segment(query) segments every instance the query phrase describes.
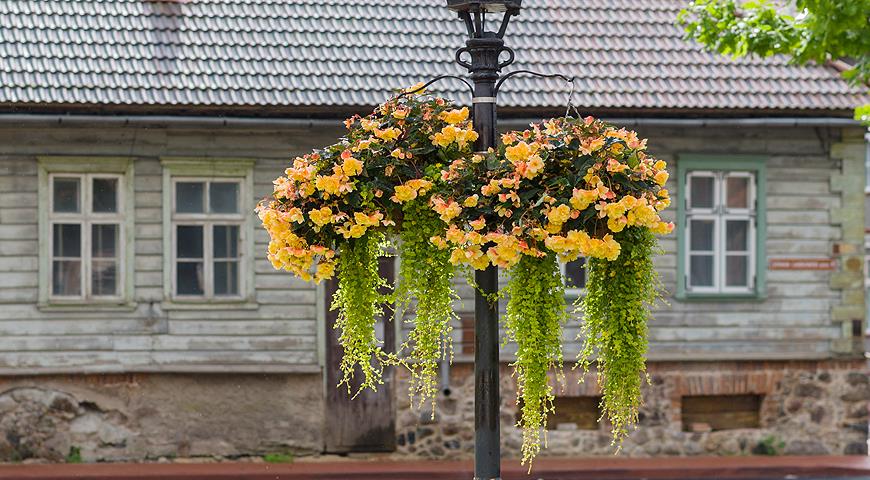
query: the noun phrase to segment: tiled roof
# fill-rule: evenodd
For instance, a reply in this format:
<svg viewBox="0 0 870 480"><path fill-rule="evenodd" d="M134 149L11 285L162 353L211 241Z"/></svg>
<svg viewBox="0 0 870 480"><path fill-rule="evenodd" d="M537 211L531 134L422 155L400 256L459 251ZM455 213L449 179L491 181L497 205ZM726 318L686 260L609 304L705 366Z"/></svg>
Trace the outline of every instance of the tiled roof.
<svg viewBox="0 0 870 480"><path fill-rule="evenodd" d="M256 107L344 107L376 104L388 97L391 90L443 73L464 73L453 62L453 50L464 43L463 24L444 7L444 0L182 0L0 0L0 104L96 104L121 106ZM816 113L844 112L864 100L829 67L791 67L784 58L732 60L703 52L698 46L685 43L673 19L686 0L529 0L520 16L509 27L505 42L516 50L517 63L512 68L564 73L578 77L576 103L588 109L693 109L779 111L807 110ZM561 80L518 77L506 84L498 104L518 108L563 107L568 87ZM465 99L465 93L457 83L446 83L438 90Z"/></svg>

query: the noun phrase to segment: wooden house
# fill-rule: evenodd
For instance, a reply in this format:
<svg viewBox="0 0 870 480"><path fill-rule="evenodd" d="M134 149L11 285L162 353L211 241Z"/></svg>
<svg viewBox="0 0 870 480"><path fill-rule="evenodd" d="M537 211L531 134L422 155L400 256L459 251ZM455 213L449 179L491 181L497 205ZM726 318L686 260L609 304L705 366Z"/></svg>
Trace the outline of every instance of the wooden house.
<svg viewBox="0 0 870 480"><path fill-rule="evenodd" d="M74 448L87 460L141 459L168 456L238 456L280 452L395 451L397 456L436 458L469 457L472 447L471 290L463 285L455 362L445 366L436 418L409 408L402 372L393 372L384 387L353 402L335 384L336 348L327 286L316 287L272 269L264 257L267 239L252 211L292 156L329 144L342 134L341 120L389 98L391 91L443 73L463 73L453 63L453 49L463 43L462 27L438 0L407 3L390 0L192 0L11 0L0 2L0 460L62 459ZM648 385L639 426L623 447L626 455L761 454L867 454L868 381L864 354L864 129L851 119L851 108L868 98L842 81L834 66L795 67L782 58L729 60L684 43L674 19L683 1L562 0L530 3L505 37L519 59L515 67L577 76L574 102L583 111L637 130L650 140L650 150L671 164L676 233L663 239L658 265L668 297L651 322ZM545 455L611 454L607 426L597 425L597 389L569 370L566 388L560 392ZM517 77L498 98L503 129L564 112L570 87L557 80ZM505 455L518 455L513 382L505 363L502 424ZM572 298L582 294L582 265L565 265ZM382 331L388 348L405 330L388 320ZM468 102L456 84L446 83L436 92ZM565 329L569 341L577 335L579 320Z"/></svg>

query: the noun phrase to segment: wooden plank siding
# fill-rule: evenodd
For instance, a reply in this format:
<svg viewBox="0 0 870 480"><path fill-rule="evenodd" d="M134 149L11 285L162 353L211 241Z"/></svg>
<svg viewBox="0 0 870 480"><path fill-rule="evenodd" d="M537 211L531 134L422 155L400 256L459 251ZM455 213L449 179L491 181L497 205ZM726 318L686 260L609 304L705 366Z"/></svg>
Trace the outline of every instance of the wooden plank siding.
<svg viewBox="0 0 870 480"><path fill-rule="evenodd" d="M269 238L256 225L254 271L255 303L235 306L213 304L178 306L164 300L163 173L160 157L225 157L257 159L253 171L255 198L269 193L272 179L282 172L291 156L331 142L341 134L341 129L249 131L220 128L100 128L96 127L0 128L0 373L59 371L318 371L323 338L318 327L318 289L273 268L262 256ZM37 247L37 157L62 155L134 158L135 269L133 307L128 308L60 308L37 306L39 251ZM830 289L831 271L768 271L765 299L746 301L679 301L669 297L669 305L659 307L651 324L651 360L778 359L830 358L830 341L842 334L831 318L831 310L841 303L842 292ZM696 129L642 128L639 133L650 138L650 149L668 162L676 173L676 156L689 153L766 155L767 159L767 257L830 257L834 243L842 238L841 227L832 222L832 212L842 207L841 194L831 190L831 177L840 171L839 162L828 157L828 146L839 134L835 131L790 128ZM671 235L660 242L666 253L655 261L668 292L676 292L676 239ZM472 290L460 278L455 281L463 299L455 304L459 313L473 310ZM574 320L565 329L569 359L576 352L579 321ZM674 177L669 187L677 204L677 190ZM455 331L457 345L462 331L457 322ZM665 215L674 221L675 208Z"/></svg>
<svg viewBox="0 0 870 480"><path fill-rule="evenodd" d="M257 302L255 306L186 305L175 308L163 298L163 170L159 158L169 156L254 158L254 198L259 199L271 192L271 180L284 169L290 156L333 141L341 131L247 131L150 128L108 129L68 128L30 129L0 128L0 290L0 374L48 371L318 371L317 297L315 288L284 273L274 271L263 255L269 238L255 225L255 285ZM94 163L102 156L134 158L134 190L135 247L133 308L93 308L41 307L37 306L38 264L37 231L37 156L94 156Z"/></svg>

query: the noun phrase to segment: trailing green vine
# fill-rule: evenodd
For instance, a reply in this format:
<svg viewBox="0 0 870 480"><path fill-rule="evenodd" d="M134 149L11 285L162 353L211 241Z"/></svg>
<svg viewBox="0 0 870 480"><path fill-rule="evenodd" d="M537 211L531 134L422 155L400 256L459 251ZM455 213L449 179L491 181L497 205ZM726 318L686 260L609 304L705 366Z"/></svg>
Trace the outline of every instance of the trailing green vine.
<svg viewBox="0 0 870 480"><path fill-rule="evenodd" d="M562 325L567 319L564 297L564 284L554 253L539 257L523 256L511 270L507 291L508 299L505 321L507 340L515 342L517 346L516 359L513 363L517 384L517 401L522 414L517 426L522 427L522 461L530 464L541 448L541 431L546 435L547 416L554 412L554 389L551 375L561 378L563 365L562 342Z"/></svg>
<svg viewBox="0 0 870 480"><path fill-rule="evenodd" d="M378 259L382 253L384 240L383 233L369 232L359 238L351 240L340 247L338 275L338 288L333 298L331 309L339 312L334 328L340 331L338 341L344 352L340 366L343 375L339 385L346 384L349 393L357 393L366 388L376 390L378 385L383 383L381 376L383 369L382 360L384 356L375 333L375 324L382 313L385 297L377 291L387 283L380 277L378 270ZM362 380L358 392L351 392L351 382L358 367L362 373Z"/></svg>
<svg viewBox="0 0 870 480"><path fill-rule="evenodd" d="M432 414L434 418L434 404L437 392L437 378L440 360L452 361L451 320L456 317L452 307L453 301L458 298L452 287L454 269L450 261L450 252L437 247L429 240L433 233L444 229L444 223L425 202L415 201L404 204L400 246L401 262L399 280L396 298L401 311L405 310L412 300L416 300L415 316L405 320L415 325L402 349L410 352L411 361L407 363L411 373L409 392L412 402L417 398L417 405L422 406L427 400L432 402Z"/></svg>
<svg viewBox="0 0 870 480"><path fill-rule="evenodd" d="M628 427L636 423L639 408L642 403L641 388L645 375L645 357L648 343L647 339L649 308L658 296L657 289L659 283L652 259L657 244L654 235L648 229L631 227L616 235L623 251L615 260L590 259L588 263L587 293L579 302L585 318L581 332L583 347L578 356L578 365L587 373L595 356L598 380L603 395L601 402L602 418L607 418L611 425L614 444L620 445L628 433Z"/></svg>

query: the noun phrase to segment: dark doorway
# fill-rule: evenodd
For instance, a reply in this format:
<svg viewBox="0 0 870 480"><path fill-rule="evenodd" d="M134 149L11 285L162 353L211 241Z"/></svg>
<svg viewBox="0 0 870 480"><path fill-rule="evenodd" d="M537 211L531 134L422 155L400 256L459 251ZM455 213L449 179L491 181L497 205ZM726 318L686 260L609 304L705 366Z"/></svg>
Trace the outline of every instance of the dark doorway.
<svg viewBox="0 0 870 480"><path fill-rule="evenodd" d="M379 386L377 392L366 390L352 400L345 386L336 388L341 376L339 366L343 352L338 342L338 333L333 327L337 318L337 312L329 310L332 297L337 288L337 279L332 279L326 285L326 382L325 449L330 453L394 451L396 447L395 422L395 387L394 370L391 366L384 370L384 384ZM385 351L394 351L396 343L392 308L386 307L383 318L378 320L377 332L379 338L383 338ZM392 284L395 274L394 257L382 258L379 266L380 274ZM351 391L355 392L360 383L356 382L351 385Z"/></svg>

